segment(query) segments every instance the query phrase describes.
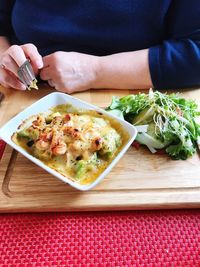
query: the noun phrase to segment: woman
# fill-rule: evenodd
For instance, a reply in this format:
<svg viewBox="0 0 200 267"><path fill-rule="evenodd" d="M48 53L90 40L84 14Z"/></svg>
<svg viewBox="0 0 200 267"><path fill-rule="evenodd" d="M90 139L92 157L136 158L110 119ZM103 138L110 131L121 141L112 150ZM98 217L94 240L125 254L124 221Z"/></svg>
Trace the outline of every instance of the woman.
<svg viewBox="0 0 200 267"><path fill-rule="evenodd" d="M0 63L2 67L0 71L0 83L5 86L25 90L25 86L16 78L17 68L23 64L26 58L30 59L36 74L39 72L41 78L60 91L70 93L95 88L148 88L153 86L159 89L164 88L192 87L200 84L200 5L199 0L152 0L117 0L113 1L101 0L97 1L91 0L65 0L61 1L53 0L46 1L38 0L0 0Z"/></svg>

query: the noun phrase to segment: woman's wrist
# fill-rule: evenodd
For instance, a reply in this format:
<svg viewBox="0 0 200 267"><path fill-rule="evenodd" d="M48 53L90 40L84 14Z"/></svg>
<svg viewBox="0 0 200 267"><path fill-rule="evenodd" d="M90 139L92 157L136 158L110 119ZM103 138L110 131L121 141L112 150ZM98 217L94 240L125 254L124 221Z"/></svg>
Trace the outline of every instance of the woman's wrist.
<svg viewBox="0 0 200 267"><path fill-rule="evenodd" d="M96 57L95 59L95 63L94 67L95 71L95 78L94 87L92 88L99 89L104 88L108 88L109 86L109 81L107 81L107 76L109 76L110 71L109 68L111 67L107 65L111 63L107 62L107 57L102 56L100 57ZM111 76L110 79L108 80L111 80Z"/></svg>
<svg viewBox="0 0 200 267"><path fill-rule="evenodd" d="M152 87L152 83L150 75L148 57L148 49L138 51L115 54L107 56L99 57L95 60L97 61L95 72L96 72L96 79L94 88L105 88L126 89L143 88L143 89Z"/></svg>

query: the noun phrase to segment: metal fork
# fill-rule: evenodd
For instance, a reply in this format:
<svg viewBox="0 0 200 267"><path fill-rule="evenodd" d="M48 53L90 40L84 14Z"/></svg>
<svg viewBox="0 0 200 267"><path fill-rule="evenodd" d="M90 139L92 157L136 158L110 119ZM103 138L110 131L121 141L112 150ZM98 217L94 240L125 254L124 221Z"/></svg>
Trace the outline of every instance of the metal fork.
<svg viewBox="0 0 200 267"><path fill-rule="evenodd" d="M22 83L25 84L28 90L31 90L31 88L38 89L37 84L36 86L37 81L32 67L29 60L27 59L20 67L18 70L18 76Z"/></svg>

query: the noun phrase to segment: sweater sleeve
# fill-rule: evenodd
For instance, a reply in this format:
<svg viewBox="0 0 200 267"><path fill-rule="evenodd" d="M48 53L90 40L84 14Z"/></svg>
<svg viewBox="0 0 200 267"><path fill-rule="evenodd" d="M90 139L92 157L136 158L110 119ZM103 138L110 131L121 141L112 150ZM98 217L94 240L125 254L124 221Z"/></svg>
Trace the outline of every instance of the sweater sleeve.
<svg viewBox="0 0 200 267"><path fill-rule="evenodd" d="M176 88L197 86L200 85L200 7L199 0L173 0L166 19L167 37L161 44L150 48L149 51L149 63L151 76L154 87L158 89Z"/></svg>
<svg viewBox="0 0 200 267"><path fill-rule="evenodd" d="M12 8L14 4L15 0L0 0L0 36L3 36L10 37L10 36L12 33L12 27L11 20Z"/></svg>

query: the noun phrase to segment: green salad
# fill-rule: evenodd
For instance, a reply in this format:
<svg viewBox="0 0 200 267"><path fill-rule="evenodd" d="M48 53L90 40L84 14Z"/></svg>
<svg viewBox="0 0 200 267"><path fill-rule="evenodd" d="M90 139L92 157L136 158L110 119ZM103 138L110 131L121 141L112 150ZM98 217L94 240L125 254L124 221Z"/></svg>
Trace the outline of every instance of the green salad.
<svg viewBox="0 0 200 267"><path fill-rule="evenodd" d="M166 153L170 155L172 159L186 159L195 153L200 142L200 124L196 121L200 115L200 111L198 111L198 107L195 101L183 98L178 94L165 94L157 91L153 92L151 89L147 95L142 93L135 95L128 95L121 98L113 97L111 105L106 108L107 111L126 120L136 126L138 133L136 139L139 143L147 146L153 154L158 149L165 149Z"/></svg>

